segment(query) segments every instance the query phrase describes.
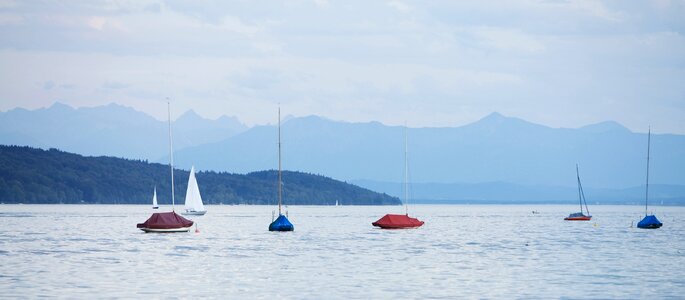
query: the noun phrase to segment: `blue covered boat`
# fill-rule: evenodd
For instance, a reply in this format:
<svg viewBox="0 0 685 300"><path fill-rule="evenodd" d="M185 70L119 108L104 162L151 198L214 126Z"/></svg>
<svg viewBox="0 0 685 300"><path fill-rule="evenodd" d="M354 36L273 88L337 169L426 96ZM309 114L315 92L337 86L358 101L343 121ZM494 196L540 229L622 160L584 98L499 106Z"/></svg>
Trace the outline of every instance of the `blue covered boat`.
<svg viewBox="0 0 685 300"><path fill-rule="evenodd" d="M278 124L278 156L279 160L278 179L278 217L274 221L272 215L272 222L269 226L269 231L293 231L294 227L292 223L288 220L287 216L282 214L282 188L281 155L281 140L280 117L280 106L278 112L278 117L279 121Z"/></svg>
<svg viewBox="0 0 685 300"><path fill-rule="evenodd" d="M655 229L660 228L663 224L653 215L646 215L637 225L638 228L649 229Z"/></svg>
<svg viewBox="0 0 685 300"><path fill-rule="evenodd" d="M650 153L651 131L651 127L648 133L647 170L646 181L645 207L645 216L637 225L638 228L647 229L656 229L662 227L663 224L653 215L648 215L648 198L649 176L649 163Z"/></svg>
<svg viewBox="0 0 685 300"><path fill-rule="evenodd" d="M279 215L279 217L269 225L269 231L291 231L295 230L293 225L288 219L285 215Z"/></svg>

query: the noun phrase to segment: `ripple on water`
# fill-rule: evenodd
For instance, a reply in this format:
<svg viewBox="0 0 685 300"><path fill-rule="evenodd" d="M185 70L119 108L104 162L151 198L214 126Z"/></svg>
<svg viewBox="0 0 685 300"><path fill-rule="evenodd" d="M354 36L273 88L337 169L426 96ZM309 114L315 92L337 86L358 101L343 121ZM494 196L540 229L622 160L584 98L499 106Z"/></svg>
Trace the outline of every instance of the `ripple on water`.
<svg viewBox="0 0 685 300"><path fill-rule="evenodd" d="M76 206L24 206L3 208L23 217L11 218L6 211L0 214L12 228L0 234L0 256L5 258L0 266L3 296L35 298L42 295L53 296L59 290L65 297L81 298L92 297L135 298L151 295L158 298L182 298L194 296L187 286L211 299L229 295L236 298L512 298L678 298L684 294L685 236L685 208L666 208L674 221L658 231L640 231L628 226L640 207L596 207L593 212L599 224L570 224L561 220L573 206L545 206L543 214L527 217L531 209L525 206L451 206L427 205L414 208L427 224L416 230L380 230L369 225L386 211L387 207L292 207L291 214L297 221L296 233L274 234L266 231L264 212L272 209L258 206L208 206L211 213L199 219L201 234L146 234L131 225L147 217L148 211L138 206L112 206L91 214L93 205L81 210ZM151 284L148 280L151 271L166 277ZM55 230L56 219L68 225ZM568 272L582 266L585 272ZM638 280L649 275L648 281Z"/></svg>

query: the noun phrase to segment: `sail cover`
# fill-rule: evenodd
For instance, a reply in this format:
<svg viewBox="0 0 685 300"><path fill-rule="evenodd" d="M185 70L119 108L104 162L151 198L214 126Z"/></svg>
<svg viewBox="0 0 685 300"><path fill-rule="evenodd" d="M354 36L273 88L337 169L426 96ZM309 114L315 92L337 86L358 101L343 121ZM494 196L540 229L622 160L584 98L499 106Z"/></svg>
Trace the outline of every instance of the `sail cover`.
<svg viewBox="0 0 685 300"><path fill-rule="evenodd" d="M415 218L412 218L407 215L387 214L375 222L372 223L373 226L384 228L405 228L418 227L424 224L424 222L419 220Z"/></svg>
<svg viewBox="0 0 685 300"><path fill-rule="evenodd" d="M183 228L192 226L194 222L183 217L179 215L174 212L166 212L164 213L153 213L151 217L143 223L137 224L137 228L164 229Z"/></svg>
<svg viewBox="0 0 685 300"><path fill-rule="evenodd" d="M282 215L279 215L279 217L269 225L269 231L293 231L294 227L292 223L288 220L286 216Z"/></svg>
<svg viewBox="0 0 685 300"><path fill-rule="evenodd" d="M653 215L646 215L644 219L640 221L637 225L638 228L646 228L651 229L658 228L662 226L662 223Z"/></svg>

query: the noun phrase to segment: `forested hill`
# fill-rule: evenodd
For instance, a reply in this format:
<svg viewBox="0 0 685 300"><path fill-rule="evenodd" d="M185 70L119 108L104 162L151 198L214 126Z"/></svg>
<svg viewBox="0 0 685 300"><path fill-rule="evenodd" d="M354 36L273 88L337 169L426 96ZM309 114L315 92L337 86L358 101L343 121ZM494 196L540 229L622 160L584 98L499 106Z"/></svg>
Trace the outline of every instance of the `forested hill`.
<svg viewBox="0 0 685 300"><path fill-rule="evenodd" d="M169 166L145 161L106 157L86 157L54 149L44 150L27 147L0 145L0 203L89 203L150 204L154 187L156 186L159 204L171 204L171 199ZM285 204L322 205L332 205L337 201L342 205L395 205L400 203L398 198L378 193L353 185L322 176L298 172L284 171L283 176L284 188L283 195ZM206 172L200 172L196 174L204 204L277 204L277 172L272 170L241 174ZM175 169L174 173L176 202L183 204L189 171Z"/></svg>

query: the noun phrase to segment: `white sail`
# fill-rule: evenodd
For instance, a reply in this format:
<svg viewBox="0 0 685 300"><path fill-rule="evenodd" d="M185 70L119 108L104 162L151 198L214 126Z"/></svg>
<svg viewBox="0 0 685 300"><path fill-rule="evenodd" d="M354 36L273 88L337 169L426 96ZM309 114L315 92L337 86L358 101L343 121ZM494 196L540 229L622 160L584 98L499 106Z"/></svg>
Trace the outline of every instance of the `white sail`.
<svg viewBox="0 0 685 300"><path fill-rule="evenodd" d="M194 213L192 212L202 213L206 212L205 208L203 204L198 185L195 176L194 165L190 172L186 194L185 203L185 209L187 213Z"/></svg>
<svg viewBox="0 0 685 300"><path fill-rule="evenodd" d="M153 203L152 207L153 209L157 209L159 207L158 205L156 191L156 187L155 187L153 195Z"/></svg>

